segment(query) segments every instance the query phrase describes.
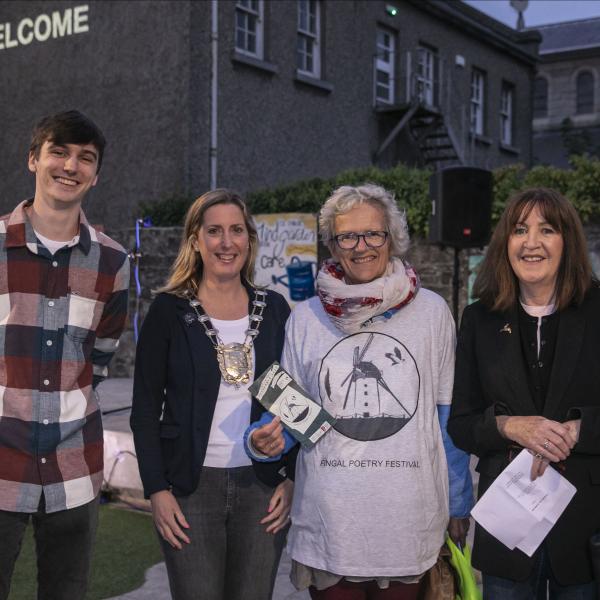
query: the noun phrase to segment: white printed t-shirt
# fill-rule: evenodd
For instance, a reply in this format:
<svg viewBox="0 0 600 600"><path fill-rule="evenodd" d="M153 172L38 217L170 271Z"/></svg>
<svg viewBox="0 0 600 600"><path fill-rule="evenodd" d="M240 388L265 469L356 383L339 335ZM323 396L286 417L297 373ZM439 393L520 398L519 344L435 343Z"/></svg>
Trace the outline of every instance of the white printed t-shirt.
<svg viewBox="0 0 600 600"><path fill-rule="evenodd" d="M297 459L291 529L288 538L288 551L293 559L301 564L344 576L365 577L396 577L420 575L436 562L448 521L448 475L436 404L450 404L452 395L455 339L453 319L444 300L429 290L421 289L414 300L387 320L377 322L352 335L346 335L334 327L317 297L297 304L287 324L282 364L309 394L339 421L311 450L301 450Z"/></svg>

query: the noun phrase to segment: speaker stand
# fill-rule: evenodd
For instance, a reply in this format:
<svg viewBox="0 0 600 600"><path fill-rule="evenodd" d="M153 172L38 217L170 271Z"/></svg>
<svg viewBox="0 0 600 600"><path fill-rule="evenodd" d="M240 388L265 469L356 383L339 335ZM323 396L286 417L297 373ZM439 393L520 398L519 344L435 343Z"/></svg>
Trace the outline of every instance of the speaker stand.
<svg viewBox="0 0 600 600"><path fill-rule="evenodd" d="M460 280L459 275L460 263L459 258L460 248L454 246L454 263L452 285L452 292L453 314L455 322L456 331L458 332L459 326L459 318L458 314L459 310L459 296Z"/></svg>

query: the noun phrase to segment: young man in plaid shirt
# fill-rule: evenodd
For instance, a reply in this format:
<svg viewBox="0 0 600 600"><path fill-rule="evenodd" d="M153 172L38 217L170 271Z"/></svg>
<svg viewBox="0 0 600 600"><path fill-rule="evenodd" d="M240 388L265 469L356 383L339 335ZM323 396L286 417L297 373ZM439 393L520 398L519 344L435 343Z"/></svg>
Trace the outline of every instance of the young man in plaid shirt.
<svg viewBox="0 0 600 600"><path fill-rule="evenodd" d="M121 246L89 225L80 206L86 193L96 184L105 145L104 135L92 121L75 110L44 118L34 128L28 160L29 170L35 174L35 197L19 204L10 214L0 218L0 600L7 599L13 570L27 524L31 518L35 532L38 567L39 600L79 600L85 597L93 541L98 517L98 496L103 474L103 435L100 412L93 390L106 375L107 366L116 349L126 318L129 269L127 254Z"/></svg>

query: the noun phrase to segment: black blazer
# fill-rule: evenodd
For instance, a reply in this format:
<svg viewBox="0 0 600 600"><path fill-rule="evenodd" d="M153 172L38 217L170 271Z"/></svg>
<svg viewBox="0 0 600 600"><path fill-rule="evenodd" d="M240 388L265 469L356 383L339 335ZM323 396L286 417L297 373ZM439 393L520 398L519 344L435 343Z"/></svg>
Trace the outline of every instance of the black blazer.
<svg viewBox="0 0 600 600"><path fill-rule="evenodd" d="M561 585L571 585L589 582L593 577L588 542L591 535L600 529L600 289L590 289L580 307L571 306L560 313L556 348L543 416L559 422L582 417L579 440L566 461L563 474L577 489L576 494L545 540L554 574ZM509 442L498 433L495 415L525 416L538 414L529 388L521 347L517 307L505 313L493 312L478 302L464 310L458 341L453 400L448 430L456 446L479 457L477 469L480 475L478 495L482 495L509 462ZM480 527L476 526L472 565L485 573L514 580L522 580L529 576L536 556L530 558L518 549L511 551Z"/></svg>
<svg viewBox="0 0 600 600"><path fill-rule="evenodd" d="M221 379L215 350L187 300L163 292L155 298L143 323L137 347L131 422L140 472L146 498L160 490L171 489L176 496L190 495L196 489L205 455ZM280 294L269 290L258 335L254 342L256 362L254 374L259 375L274 361L280 359L284 338L284 326L290 312L287 302ZM292 476L297 450L275 463L253 463L256 474L266 485L275 486L285 478L278 472L285 466L288 475ZM251 409L251 422L257 420L265 410L254 398ZM253 292L248 288L250 300L254 298Z"/></svg>

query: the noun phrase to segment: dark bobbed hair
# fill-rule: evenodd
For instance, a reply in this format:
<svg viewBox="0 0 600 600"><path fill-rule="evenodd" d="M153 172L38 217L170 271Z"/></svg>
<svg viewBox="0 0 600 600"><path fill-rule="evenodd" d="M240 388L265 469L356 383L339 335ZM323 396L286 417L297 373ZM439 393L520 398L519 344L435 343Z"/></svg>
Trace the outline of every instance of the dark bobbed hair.
<svg viewBox="0 0 600 600"><path fill-rule="evenodd" d="M100 171L106 140L100 128L89 118L77 110L71 110L44 117L33 128L29 151L35 158L39 159L41 149L46 140L58 145L71 144L93 144L98 152L97 172Z"/></svg>
<svg viewBox="0 0 600 600"><path fill-rule="evenodd" d="M189 208L186 214L179 252L173 264L167 281L164 286L158 289L155 293L166 292L182 297L196 296L203 274L203 263L200 253L195 250L195 243L198 232L203 224L205 214L208 209L219 204L230 204L238 207L242 213L249 238L249 253L240 273L242 280L255 288L254 277L255 264L259 243L257 230L248 207L242 198L237 192L222 188L207 192L195 200Z"/></svg>
<svg viewBox="0 0 600 600"><path fill-rule="evenodd" d="M472 294L493 310L502 311L514 306L519 296L519 283L510 264L508 254L508 241L517 224L526 220L532 209L536 206L544 219L563 236L563 250L557 278L554 302L557 310L562 310L572 303L577 304L581 303L585 294L592 284L593 278L583 227L578 214L570 202L557 191L547 188L532 188L517 193L510 199L495 228L490 243L475 280Z"/></svg>

